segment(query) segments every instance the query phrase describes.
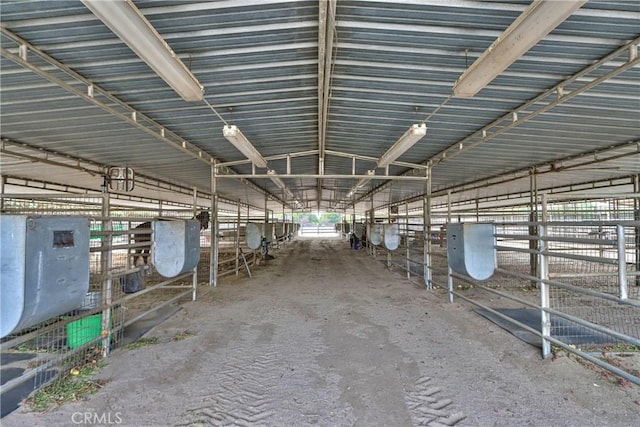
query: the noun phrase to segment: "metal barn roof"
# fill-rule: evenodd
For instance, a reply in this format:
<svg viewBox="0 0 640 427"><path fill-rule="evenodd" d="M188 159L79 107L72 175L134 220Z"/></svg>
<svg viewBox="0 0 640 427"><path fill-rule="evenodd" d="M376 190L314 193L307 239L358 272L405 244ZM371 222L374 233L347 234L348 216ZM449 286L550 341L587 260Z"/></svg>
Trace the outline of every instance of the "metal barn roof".
<svg viewBox="0 0 640 427"><path fill-rule="evenodd" d="M282 202L291 208L294 199L315 210L365 208L400 203L425 193L425 168L430 168L433 195L456 194L460 199L529 191L529 173L537 173L539 189L586 185L595 181L624 180L640 173L640 65L636 50L640 40L640 3L635 0L588 1L473 97L453 97L452 88L457 79L529 5L529 1L487 2L456 0L282 1L260 0L178 1L161 0L133 2L205 88L204 101L186 102L80 1L1 1L1 99L2 175L18 182L48 182L80 189L100 189L107 166L128 166L147 180L211 193L212 163L222 163L217 190L224 198L280 211ZM254 168L222 134L224 124L236 124L282 179L292 194L279 189L262 168ZM375 162L412 124L425 122L428 128L426 137L404 153L387 172ZM359 188L353 187L372 168L378 175ZM143 196L148 185L134 190Z"/></svg>

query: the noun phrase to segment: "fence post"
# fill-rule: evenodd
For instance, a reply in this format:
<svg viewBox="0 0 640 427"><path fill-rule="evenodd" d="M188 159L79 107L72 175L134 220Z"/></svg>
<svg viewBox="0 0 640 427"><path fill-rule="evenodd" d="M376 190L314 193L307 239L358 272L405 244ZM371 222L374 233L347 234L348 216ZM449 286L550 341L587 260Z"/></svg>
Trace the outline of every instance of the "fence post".
<svg viewBox="0 0 640 427"><path fill-rule="evenodd" d="M4 197L5 191L5 187L7 179L5 175L0 175L0 212L4 212L4 205L5 201L3 195Z"/></svg>
<svg viewBox="0 0 640 427"><path fill-rule="evenodd" d="M622 300L626 300L628 297L628 289L627 280L626 263L625 240L625 235L624 226L619 224L616 225L617 237L617 245L618 267L618 272L619 298Z"/></svg>
<svg viewBox="0 0 640 427"><path fill-rule="evenodd" d="M218 181L217 178L218 170L217 161L214 162L211 168L211 212L210 219L211 223L210 254L210 272L209 285L217 286L218 281L219 257L219 221L218 212L219 198L217 188Z"/></svg>
<svg viewBox="0 0 640 427"><path fill-rule="evenodd" d="M392 259L391 255L391 251L387 249L386 251L387 255L387 268L391 270L391 263ZM391 220L392 214L391 206L388 207L387 216L387 220L388 224L392 224ZM384 225L383 227L383 237L384 235ZM396 217L396 221L397 223L397 219ZM398 227L399 227L399 223L398 223Z"/></svg>
<svg viewBox="0 0 640 427"><path fill-rule="evenodd" d="M236 276L239 275L240 267L240 238L241 216L241 201L239 198L237 209L237 217L235 235L235 272Z"/></svg>
<svg viewBox="0 0 640 427"><path fill-rule="evenodd" d="M112 245L113 241L112 230L112 222L110 218L110 199L107 186L105 184L104 188L102 202L102 217L103 225L102 248L101 255L102 275L106 278L103 283L103 290L102 301L103 305L102 320L102 326L103 335L102 346L104 358L110 353L111 333L111 311L113 303L112 287L113 283L110 272L112 268Z"/></svg>
<svg viewBox="0 0 640 427"><path fill-rule="evenodd" d="M447 277L448 288L449 300L450 303L453 303L453 274L452 276L453 271L449 265L447 265L448 276Z"/></svg>
<svg viewBox="0 0 640 427"><path fill-rule="evenodd" d="M405 203L405 235L406 257L407 279L411 279L411 264L410 260L411 258L409 242L409 207L408 203Z"/></svg>
<svg viewBox="0 0 640 427"><path fill-rule="evenodd" d="M542 354L543 358L547 358L551 353L551 343L544 337L549 337L551 333L551 323L550 314L545 310L550 307L550 299L548 287L546 282L548 278L548 260L545 253L547 249L545 239L547 230L545 225L541 223L538 226L538 255L539 259L538 266L538 270L540 282L541 314L542 350Z"/></svg>
<svg viewBox="0 0 640 427"><path fill-rule="evenodd" d="M429 166L426 170L425 189L425 193L423 199L423 238L424 242L423 251L423 260L424 266L423 270L425 287L428 289L432 289L431 264L431 198L432 183L431 176L431 169Z"/></svg>
<svg viewBox="0 0 640 427"><path fill-rule="evenodd" d="M637 174L632 178L633 182L633 191L636 196L634 197L633 201L633 217L635 221L640 221L640 199L637 195L640 191L640 174ZM634 233L635 249L635 268L636 272L640 270L640 226L636 225L633 229ZM635 286L640 286L640 275L636 275L635 280Z"/></svg>

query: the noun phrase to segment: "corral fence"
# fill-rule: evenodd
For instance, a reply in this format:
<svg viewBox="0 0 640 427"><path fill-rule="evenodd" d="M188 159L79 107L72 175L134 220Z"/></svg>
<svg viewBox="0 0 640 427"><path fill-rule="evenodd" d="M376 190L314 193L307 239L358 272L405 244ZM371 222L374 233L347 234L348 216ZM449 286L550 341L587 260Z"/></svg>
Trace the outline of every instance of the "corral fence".
<svg viewBox="0 0 640 427"><path fill-rule="evenodd" d="M340 231L335 228L337 227L330 225L306 224L302 224L298 233L302 236L325 237L331 237L340 235Z"/></svg>
<svg viewBox="0 0 640 427"><path fill-rule="evenodd" d="M448 208L433 212L425 228L421 210L400 212L396 215L384 215L376 221L398 223L401 245L396 251L388 251L382 246L366 245L370 254L391 268L405 272L408 278L418 278L428 287L448 289L451 302L455 297L473 304L479 314L499 324L527 342L541 347L543 357L548 357L555 349L563 349L598 365L620 376L622 380L640 384L640 373L633 361L640 356L640 224L633 197L620 196L607 199L572 201L541 201L532 214L530 205L505 208L456 210ZM492 223L495 227L496 271L490 278L480 281L449 269L447 257L447 223ZM531 220L538 215L542 220Z"/></svg>
<svg viewBox="0 0 640 427"><path fill-rule="evenodd" d="M80 216L89 219L89 288L81 306L73 310L24 329L11 332L0 340L2 355L3 381L0 397L7 400L12 393L27 389L32 391L65 377L72 369L106 356L111 351L140 337L139 321L171 315L179 303L196 299L200 284L209 286L211 276L213 227L200 232L200 261L194 270L169 279L159 275L153 265L151 253L152 238L148 222L156 218L173 219L191 219L198 211L207 210L207 206L182 206L169 203L136 202L116 199L107 194L28 193L28 194L2 194L2 215L53 216ZM259 258L261 251L248 249L245 243L245 223L253 221L264 221L264 217L253 218L239 206L235 209L219 208L217 219L218 277L231 274L248 274ZM11 376L7 378L3 373L11 371Z"/></svg>

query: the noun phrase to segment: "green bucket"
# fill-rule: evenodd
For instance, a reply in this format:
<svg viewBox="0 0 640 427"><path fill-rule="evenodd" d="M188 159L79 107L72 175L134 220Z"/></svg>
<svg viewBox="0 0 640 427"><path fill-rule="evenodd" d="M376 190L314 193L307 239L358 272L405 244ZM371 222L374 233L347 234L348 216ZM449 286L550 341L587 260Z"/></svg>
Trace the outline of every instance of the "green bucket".
<svg viewBox="0 0 640 427"><path fill-rule="evenodd" d="M102 328L102 314L98 313L93 315L81 318L66 325L67 335L67 344L69 348L74 349L83 345L101 336Z"/></svg>

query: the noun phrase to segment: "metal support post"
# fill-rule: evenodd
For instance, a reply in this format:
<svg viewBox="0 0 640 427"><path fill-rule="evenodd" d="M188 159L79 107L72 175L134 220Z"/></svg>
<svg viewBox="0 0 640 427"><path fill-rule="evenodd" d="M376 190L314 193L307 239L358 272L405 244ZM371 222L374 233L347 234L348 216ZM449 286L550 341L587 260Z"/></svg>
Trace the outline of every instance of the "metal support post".
<svg viewBox="0 0 640 427"><path fill-rule="evenodd" d="M428 289L432 289L431 266L431 237L430 233L431 227L431 168L429 167L424 171L426 172L425 189L425 194L423 198L423 236L424 242L423 253L424 271L423 269L425 287Z"/></svg>
<svg viewBox="0 0 640 427"><path fill-rule="evenodd" d="M240 266L240 243L241 211L240 200L238 200L237 213L236 229L235 236L235 274L239 276Z"/></svg>
<svg viewBox="0 0 640 427"><path fill-rule="evenodd" d="M112 292L113 282L110 274L112 266L112 243L113 239L112 232L112 223L110 217L110 199L108 191L108 187L105 182L103 187L102 210L103 231L102 240L101 260L102 274L105 279L103 282L102 297L102 304L104 308L102 314L102 351L104 358L110 353L111 339L112 335L111 330L112 319L111 312L113 301L113 297Z"/></svg>
<svg viewBox="0 0 640 427"><path fill-rule="evenodd" d="M405 230L405 239L406 259L407 279L411 279L411 262L410 260L411 258L409 240L409 207L408 203L405 203L405 223L406 221Z"/></svg>
<svg viewBox="0 0 640 427"><path fill-rule="evenodd" d="M209 285L217 286L218 279L219 257L219 246L218 231L219 227L218 206L219 197L217 191L217 166L215 161L211 168L211 235L210 270Z"/></svg>
<svg viewBox="0 0 640 427"><path fill-rule="evenodd" d="M192 275L192 300L195 301L197 296L197 289L198 277L197 275L198 267L197 265L193 268ZM193 186L193 200L192 217L195 218L197 214L198 208L198 192L197 187ZM212 252L214 247L210 247L210 255Z"/></svg>
<svg viewBox="0 0 640 427"><path fill-rule="evenodd" d="M479 199L480 198L476 197L475 202L475 206L476 222L478 222L480 221L479 204Z"/></svg>
<svg viewBox="0 0 640 427"><path fill-rule="evenodd" d="M551 336L551 315L545 309L551 308L550 305L550 298L548 285L546 281L548 280L548 259L545 254L546 250L546 243L544 239L547 233L546 226L543 222L538 225L538 245L539 251L538 255L539 261L539 270L538 268L540 283L541 324L542 340L542 354L543 358L549 357L551 353L551 342L545 338Z"/></svg>
<svg viewBox="0 0 640 427"><path fill-rule="evenodd" d="M375 221L375 217L374 198L372 193L371 198L371 209L369 213L369 229L367 235L367 243L370 253L374 258L375 260L376 254L375 246L371 243L371 232L372 232Z"/></svg>
<svg viewBox="0 0 640 427"><path fill-rule="evenodd" d="M628 297L628 290L627 279L626 262L625 239L625 233L624 226L618 224L616 227L617 235L617 246L618 268L618 274L619 296L620 300L626 300Z"/></svg>
<svg viewBox="0 0 640 427"><path fill-rule="evenodd" d="M538 199L537 182L537 174L535 169L530 170L530 222L534 222L538 221L537 203ZM532 252L530 254L530 272L531 276L538 276L538 258L535 253L537 249L537 240L531 239L529 242L529 248ZM529 233L534 236L538 229L532 224L529 228ZM531 285L536 286L535 282Z"/></svg>
<svg viewBox="0 0 640 427"><path fill-rule="evenodd" d="M387 249L387 268L390 269L391 269L391 251ZM391 208L389 205L387 213L388 221L387 219L388 224L391 224Z"/></svg>
<svg viewBox="0 0 640 427"><path fill-rule="evenodd" d="M0 197L0 212L4 212L4 199L6 182L7 178L3 175L0 175L0 195L3 197Z"/></svg>
<svg viewBox="0 0 640 427"><path fill-rule="evenodd" d="M192 218L195 218L198 212L198 191L197 187L194 186L193 189L193 194L192 213Z"/></svg>
<svg viewBox="0 0 640 427"><path fill-rule="evenodd" d="M634 212L633 216L635 221L640 221L640 198L636 195L640 193L640 175L635 175L633 178L633 190L635 195L633 204L634 208ZM634 227L635 253L635 271L638 272L640 271L640 226ZM640 275L635 275L635 286L640 286Z"/></svg>
<svg viewBox="0 0 640 427"><path fill-rule="evenodd" d="M452 269L448 264L447 269L448 273L447 274L448 294L450 304L451 302L452 304L454 299L453 288L453 273Z"/></svg>

